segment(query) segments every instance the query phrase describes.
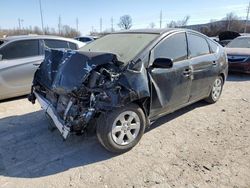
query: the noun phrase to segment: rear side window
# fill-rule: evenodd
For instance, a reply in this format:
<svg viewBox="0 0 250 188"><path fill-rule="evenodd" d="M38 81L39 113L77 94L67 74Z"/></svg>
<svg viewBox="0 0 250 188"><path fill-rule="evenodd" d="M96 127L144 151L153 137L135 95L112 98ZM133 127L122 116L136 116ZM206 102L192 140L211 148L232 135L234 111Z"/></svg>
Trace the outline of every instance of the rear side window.
<svg viewBox="0 0 250 188"><path fill-rule="evenodd" d="M208 54L210 53L209 47L207 42L204 38L197 35L192 34L188 34L188 41L190 57L192 58L195 57Z"/></svg>
<svg viewBox="0 0 250 188"><path fill-rule="evenodd" d="M155 49L154 54L154 58L168 58L173 60L173 62L179 61L187 59L187 46L186 37L185 33L178 33L169 37L159 44Z"/></svg>
<svg viewBox="0 0 250 188"><path fill-rule="evenodd" d="M0 50L0 54L1 54L3 59L8 59L8 60L12 59L23 58L27 57L38 56L39 54L39 41L37 40L23 40L21 41L16 41L9 44L4 47Z"/></svg>
<svg viewBox="0 0 250 188"><path fill-rule="evenodd" d="M212 53L216 53L218 48L218 45L214 42L210 40L207 40L210 46L210 49Z"/></svg>
<svg viewBox="0 0 250 188"><path fill-rule="evenodd" d="M44 42L46 47L51 48L70 48L68 47L68 43L67 41L57 40L45 39Z"/></svg>
<svg viewBox="0 0 250 188"><path fill-rule="evenodd" d="M77 45L73 43L69 42L68 41L69 47L69 48L73 50L77 50Z"/></svg>

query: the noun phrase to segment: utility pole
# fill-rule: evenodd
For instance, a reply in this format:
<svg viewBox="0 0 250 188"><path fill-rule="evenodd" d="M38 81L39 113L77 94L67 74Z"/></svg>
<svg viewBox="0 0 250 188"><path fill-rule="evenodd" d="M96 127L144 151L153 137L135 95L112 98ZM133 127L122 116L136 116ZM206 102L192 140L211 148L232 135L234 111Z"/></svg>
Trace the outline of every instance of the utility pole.
<svg viewBox="0 0 250 188"><path fill-rule="evenodd" d="M162 28L162 9L160 12L160 28Z"/></svg>
<svg viewBox="0 0 250 188"><path fill-rule="evenodd" d="M111 32L115 31L114 30L113 23L113 17L111 17Z"/></svg>
<svg viewBox="0 0 250 188"><path fill-rule="evenodd" d="M41 21L42 31L44 34L44 29L43 16L42 9L41 0L39 0L40 11Z"/></svg>
<svg viewBox="0 0 250 188"><path fill-rule="evenodd" d="M18 24L20 31L21 29L21 20L22 19L18 18Z"/></svg>
<svg viewBox="0 0 250 188"><path fill-rule="evenodd" d="M250 10L250 1L249 4L247 8L247 14L246 18L245 25L244 33L247 33L247 28L249 16Z"/></svg>
<svg viewBox="0 0 250 188"><path fill-rule="evenodd" d="M24 20L22 18L21 21L21 26L24 31L24 25L23 24Z"/></svg>
<svg viewBox="0 0 250 188"><path fill-rule="evenodd" d="M24 29L23 24L24 20L20 18L18 18L18 25L20 30Z"/></svg>
<svg viewBox="0 0 250 188"><path fill-rule="evenodd" d="M102 18L100 18L100 33L102 33Z"/></svg>
<svg viewBox="0 0 250 188"><path fill-rule="evenodd" d="M58 21L58 31L60 35L61 33L61 16L59 16Z"/></svg>
<svg viewBox="0 0 250 188"><path fill-rule="evenodd" d="M78 33L78 31L79 21L77 17L76 19L76 29Z"/></svg>

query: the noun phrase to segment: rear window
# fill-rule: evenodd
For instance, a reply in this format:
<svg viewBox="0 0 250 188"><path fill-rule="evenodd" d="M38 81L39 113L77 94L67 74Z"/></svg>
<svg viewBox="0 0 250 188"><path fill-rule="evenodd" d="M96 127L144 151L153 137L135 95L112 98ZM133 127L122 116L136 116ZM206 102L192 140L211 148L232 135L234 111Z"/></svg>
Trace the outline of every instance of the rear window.
<svg viewBox="0 0 250 188"><path fill-rule="evenodd" d="M231 41L226 47L231 48L250 48L250 37L240 37L242 38L237 38Z"/></svg>

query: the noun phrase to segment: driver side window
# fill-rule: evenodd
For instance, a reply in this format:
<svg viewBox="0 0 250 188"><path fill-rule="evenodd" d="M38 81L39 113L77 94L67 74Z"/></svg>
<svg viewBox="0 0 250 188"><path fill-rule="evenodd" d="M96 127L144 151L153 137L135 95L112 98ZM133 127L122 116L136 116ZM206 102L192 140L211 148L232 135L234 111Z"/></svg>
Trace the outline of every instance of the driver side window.
<svg viewBox="0 0 250 188"><path fill-rule="evenodd" d="M159 58L166 58L170 59L174 62L182 61L183 60L187 59L188 56L187 51L187 45L186 36L184 32L182 33L178 33L168 37L158 44L154 50L154 59Z"/></svg>

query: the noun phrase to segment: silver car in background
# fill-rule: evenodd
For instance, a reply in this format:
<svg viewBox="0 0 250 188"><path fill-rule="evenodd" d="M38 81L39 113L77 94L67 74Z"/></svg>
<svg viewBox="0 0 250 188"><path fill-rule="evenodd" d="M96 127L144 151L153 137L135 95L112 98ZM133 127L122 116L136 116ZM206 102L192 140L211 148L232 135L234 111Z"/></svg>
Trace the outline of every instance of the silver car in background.
<svg viewBox="0 0 250 188"><path fill-rule="evenodd" d="M45 47L52 48L60 49L60 48L77 50L78 49L85 45L85 44L79 41L72 39L65 38L53 36L37 35L24 35L22 36L13 36L1 39L0 40L0 100L24 95L29 93L34 73L44 58L44 53Z"/></svg>

